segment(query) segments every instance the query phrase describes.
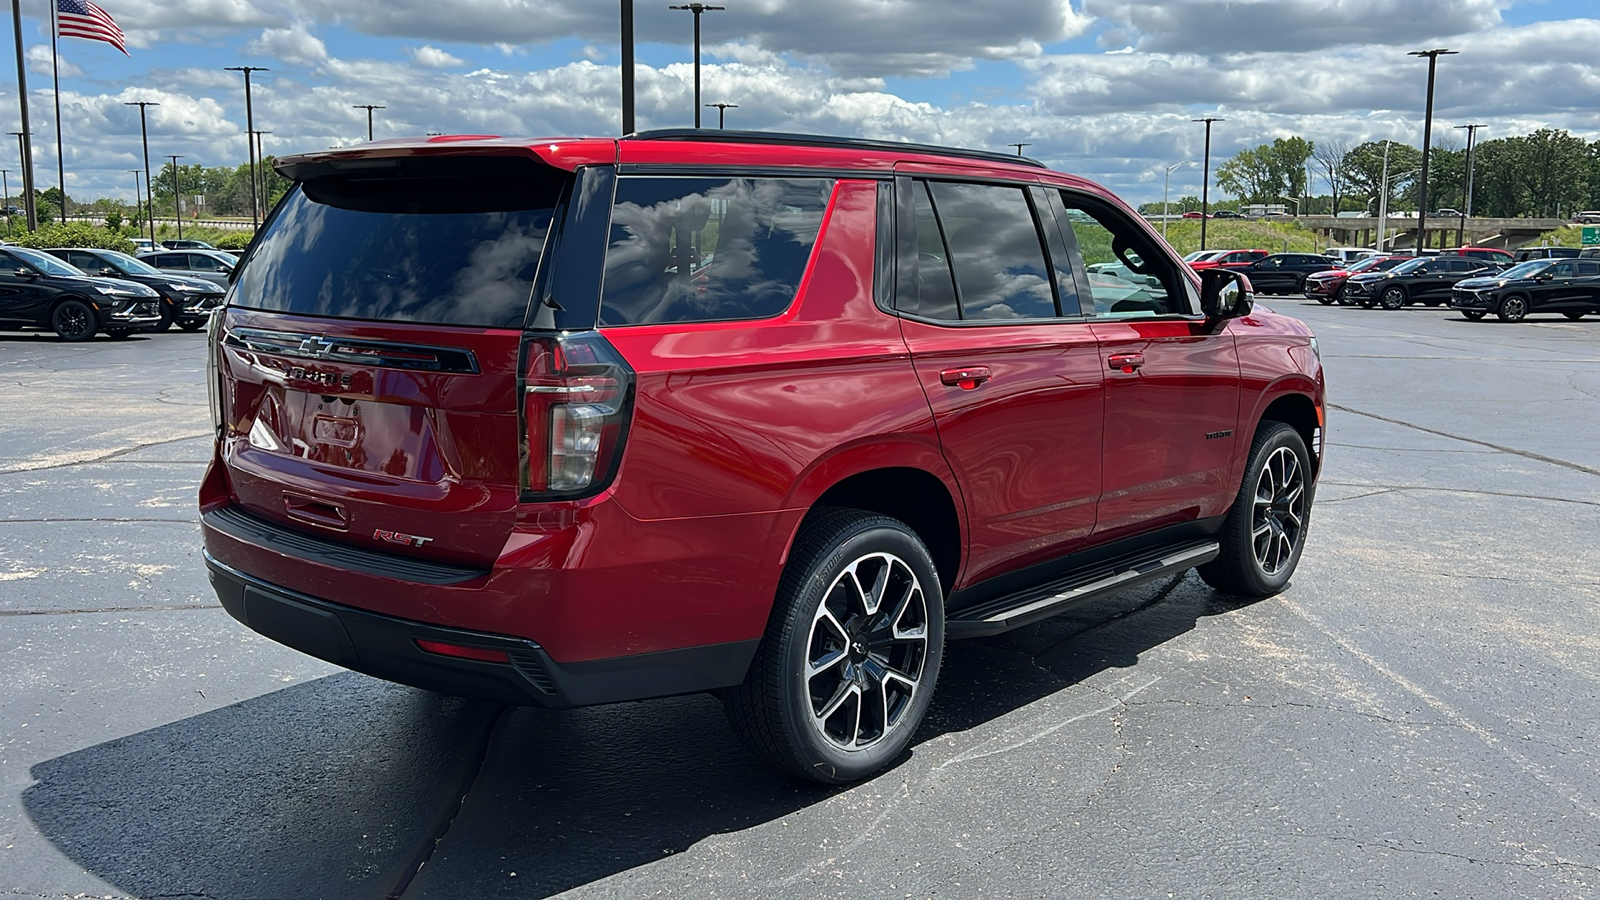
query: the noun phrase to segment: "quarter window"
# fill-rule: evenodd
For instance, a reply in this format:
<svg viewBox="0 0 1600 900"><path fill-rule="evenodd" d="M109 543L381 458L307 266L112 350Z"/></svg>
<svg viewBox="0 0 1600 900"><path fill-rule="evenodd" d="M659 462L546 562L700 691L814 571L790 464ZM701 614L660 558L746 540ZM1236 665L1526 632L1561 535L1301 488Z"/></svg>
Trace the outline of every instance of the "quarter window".
<svg viewBox="0 0 1600 900"><path fill-rule="evenodd" d="M618 180L604 270L600 323L609 326L661 323L758 319L778 315L790 306L806 269L834 185L832 180L816 178L705 178L645 177Z"/></svg>

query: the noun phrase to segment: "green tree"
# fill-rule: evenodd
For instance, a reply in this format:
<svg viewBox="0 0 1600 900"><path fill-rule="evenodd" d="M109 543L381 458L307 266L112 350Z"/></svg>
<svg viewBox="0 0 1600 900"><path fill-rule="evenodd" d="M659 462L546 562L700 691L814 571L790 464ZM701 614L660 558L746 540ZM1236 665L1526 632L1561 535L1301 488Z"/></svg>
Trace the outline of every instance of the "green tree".
<svg viewBox="0 0 1600 900"><path fill-rule="evenodd" d="M1391 178L1391 204L1395 195L1402 192L1416 176L1403 174L1420 170L1421 154L1419 149L1393 141L1375 141L1361 144L1346 153L1339 168L1350 198L1358 201L1375 213L1379 204L1380 186L1383 177L1385 144L1388 149L1388 172Z"/></svg>
<svg viewBox="0 0 1600 900"><path fill-rule="evenodd" d="M1589 181L1590 165L1589 144L1564 130L1540 129L1527 136L1513 139L1518 143L1520 162L1514 169L1515 175L1525 189L1529 215L1550 217L1574 211L1586 202L1590 194Z"/></svg>
<svg viewBox="0 0 1600 900"><path fill-rule="evenodd" d="M1298 136L1278 139L1241 152L1218 166L1216 173L1217 182L1224 190L1246 202L1255 203L1273 202L1284 196L1303 197L1307 194L1307 179L1306 166L1314 151L1313 143Z"/></svg>

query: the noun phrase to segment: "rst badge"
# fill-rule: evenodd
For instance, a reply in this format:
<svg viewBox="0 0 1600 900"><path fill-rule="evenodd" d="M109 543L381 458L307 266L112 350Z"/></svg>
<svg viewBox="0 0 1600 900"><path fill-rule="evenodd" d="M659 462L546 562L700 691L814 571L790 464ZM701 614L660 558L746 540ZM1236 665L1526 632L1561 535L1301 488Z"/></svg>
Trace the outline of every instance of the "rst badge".
<svg viewBox="0 0 1600 900"><path fill-rule="evenodd" d="M424 537L380 529L375 531L373 535L374 539L389 543L418 548L435 539L428 537Z"/></svg>

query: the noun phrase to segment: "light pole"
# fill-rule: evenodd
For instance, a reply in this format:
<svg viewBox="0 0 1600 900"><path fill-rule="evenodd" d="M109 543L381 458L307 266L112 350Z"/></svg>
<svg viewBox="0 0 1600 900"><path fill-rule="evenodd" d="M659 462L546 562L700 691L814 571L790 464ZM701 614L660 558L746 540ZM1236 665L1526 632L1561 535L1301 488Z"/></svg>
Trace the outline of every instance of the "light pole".
<svg viewBox="0 0 1600 900"><path fill-rule="evenodd" d="M622 134L626 135L635 132L634 43L634 0L620 0L621 60Z"/></svg>
<svg viewBox="0 0 1600 900"><path fill-rule="evenodd" d="M719 102L719 103L704 104L708 108L718 108L719 112L719 131L725 127L725 110L729 108L738 108L737 104Z"/></svg>
<svg viewBox="0 0 1600 900"><path fill-rule="evenodd" d="M1464 246L1464 226L1466 219L1471 217L1472 210L1475 132L1478 128L1485 127L1482 123L1456 126L1460 129L1466 129L1468 133L1466 156L1466 166L1465 205L1458 223L1457 246Z"/></svg>
<svg viewBox="0 0 1600 900"><path fill-rule="evenodd" d="M369 104L360 104L351 106L355 109L364 109L367 111L368 139L369 142L373 140L373 111L379 109L386 109L386 106Z"/></svg>
<svg viewBox="0 0 1600 900"><path fill-rule="evenodd" d="M264 144L263 136L274 132L267 130L259 130L253 132L255 143L254 149L255 157L260 163L260 195L263 207L269 207L271 204L268 186L269 171L265 165L263 148Z"/></svg>
<svg viewBox="0 0 1600 900"><path fill-rule="evenodd" d="M1179 163L1165 167L1165 177L1163 197L1163 209L1162 236L1165 241L1167 234L1167 226L1169 217L1168 198L1170 186L1170 175L1176 169L1185 165L1193 164L1193 160L1184 160Z"/></svg>
<svg viewBox="0 0 1600 900"><path fill-rule="evenodd" d="M1422 51L1412 51L1406 55L1428 58L1429 62L1425 112L1425 124L1421 170L1421 185L1419 197L1417 244L1419 252L1426 243L1426 230L1428 195L1428 176L1431 146L1431 126L1433 111L1436 66L1438 55L1452 55L1457 52L1439 48Z"/></svg>
<svg viewBox="0 0 1600 900"><path fill-rule="evenodd" d="M1295 205L1293 216L1299 217L1299 203L1306 198L1280 195L1276 199L1284 199L1294 203Z"/></svg>
<svg viewBox="0 0 1600 900"><path fill-rule="evenodd" d="M1031 146L1031 142L1014 142L1007 145L1016 148L1018 157L1023 157L1023 147Z"/></svg>
<svg viewBox="0 0 1600 900"><path fill-rule="evenodd" d="M8 237L12 230L12 217L11 208L12 206L9 195L9 170L0 168L0 190L3 190L5 195L4 202L7 231Z"/></svg>
<svg viewBox="0 0 1600 900"><path fill-rule="evenodd" d="M243 73L247 114L247 151L252 189L252 221L255 228L260 226L260 203L256 188L256 164L251 137L254 130L253 123L253 106L251 88L251 73L258 71L271 71L265 67L241 66L224 68L229 71L239 71ZM147 175L146 186L150 185Z"/></svg>
<svg viewBox="0 0 1600 900"><path fill-rule="evenodd" d="M1203 122L1205 126L1205 143L1203 171L1200 250L1206 249L1207 224L1209 216L1208 205L1209 173L1209 161L1212 123L1226 120L1216 117L1205 117L1191 121L1196 122Z"/></svg>
<svg viewBox="0 0 1600 900"><path fill-rule="evenodd" d="M153 221L153 193L150 189L151 184L146 113L147 107L159 105L159 103L144 101L137 102L125 102L124 105L136 106L140 107L141 129L141 135L144 157L144 170L147 204L144 217L150 228L150 238L153 243L155 236Z"/></svg>
<svg viewBox="0 0 1600 900"><path fill-rule="evenodd" d="M697 1L685 5L669 6L669 10L682 11L689 11L693 14L694 68L694 127L698 129L701 125L701 76L700 72L701 40L701 16L708 11L725 10L727 7L704 4Z"/></svg>
<svg viewBox="0 0 1600 900"><path fill-rule="evenodd" d="M12 132L8 134L18 137L19 149L19 155L22 155L22 167L24 199L24 208L29 229L33 230L37 228L37 207L31 188L31 168L30 161L26 155L30 149L26 132Z"/></svg>
<svg viewBox="0 0 1600 900"><path fill-rule="evenodd" d="M12 6L16 49L21 131L16 133L19 139L24 200L27 226L30 231L37 229L37 209L34 194L34 182L31 155L31 130L29 121L22 19L19 0L12 0Z"/></svg>
<svg viewBox="0 0 1600 900"><path fill-rule="evenodd" d="M140 170L136 169L126 170L135 175L134 181L135 185L136 201L135 206L137 210L143 211L144 209L139 176ZM144 232L143 223L140 223L140 233L142 237Z"/></svg>
<svg viewBox="0 0 1600 900"><path fill-rule="evenodd" d="M177 239L182 240L181 190L180 186L178 164L177 160L184 157L180 155L169 155L168 158L172 160L173 172L174 201L177 225Z"/></svg>

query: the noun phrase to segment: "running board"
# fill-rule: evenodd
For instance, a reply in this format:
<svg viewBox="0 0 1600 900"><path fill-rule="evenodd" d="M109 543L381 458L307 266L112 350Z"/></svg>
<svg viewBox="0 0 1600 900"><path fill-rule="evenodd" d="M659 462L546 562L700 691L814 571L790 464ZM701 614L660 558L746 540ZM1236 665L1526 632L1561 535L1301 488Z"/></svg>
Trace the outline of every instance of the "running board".
<svg viewBox="0 0 1600 900"><path fill-rule="evenodd" d="M1120 560L1109 566L1101 566L957 611L946 622L946 637L954 639L994 635L1056 615L1076 604L1123 590L1138 584L1180 572L1215 559L1219 553L1219 544L1213 540L1160 550L1157 554Z"/></svg>

